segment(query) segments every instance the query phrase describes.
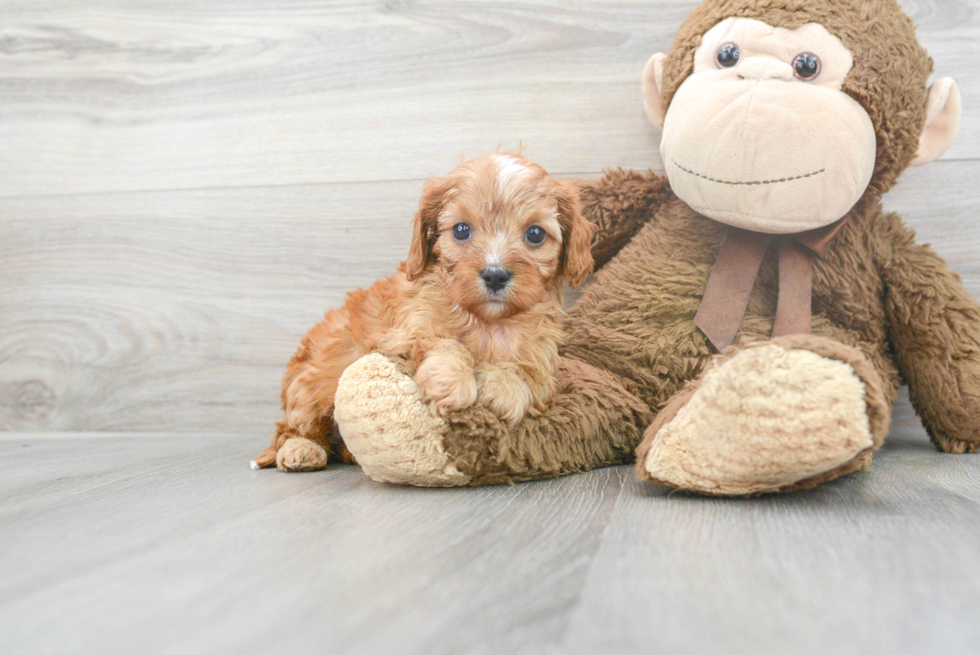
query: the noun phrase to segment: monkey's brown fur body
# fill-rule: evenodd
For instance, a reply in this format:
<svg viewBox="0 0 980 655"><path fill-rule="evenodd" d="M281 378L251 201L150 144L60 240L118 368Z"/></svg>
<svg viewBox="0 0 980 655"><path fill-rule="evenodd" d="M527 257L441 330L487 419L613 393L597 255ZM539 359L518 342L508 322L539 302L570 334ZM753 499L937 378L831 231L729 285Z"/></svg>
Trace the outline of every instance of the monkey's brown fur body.
<svg viewBox="0 0 980 655"><path fill-rule="evenodd" d="M530 417L511 430L484 408L475 407L451 415L438 430L448 465L462 473L452 484L489 484L541 478L627 461L636 453L640 477L705 493L744 494L805 488L866 467L886 436L898 385L908 383L911 399L935 445L944 452L963 453L980 450L980 307L930 247L920 245L898 215L883 212L879 200L913 159L926 116L926 82L933 64L916 40L911 22L894 2L717 0L703 3L679 31L663 69L664 107L692 69L693 53L705 31L728 16L749 17L792 30L807 22L821 23L841 39L854 55L854 66L842 89L864 107L874 124L877 148L873 179L825 254L813 260L812 333L770 339L778 291L778 270L774 251L765 257L734 345L720 356L693 322L727 227L696 212L673 194L665 176L614 170L598 181L580 184L583 214L599 227L593 249L598 275L569 313L555 405L541 417ZM688 430L702 429L704 409L769 435L764 445L739 451L739 442L718 447L719 466L699 460L699 441L680 448L664 477L651 472L647 457L671 437L663 430L684 421ZM866 443L839 448L848 455L839 460L819 460L827 444L806 440L807 421L844 417L852 400L866 413ZM792 367L785 362L810 362L829 371L827 410L778 406L777 397L797 398L808 392L810 365ZM788 457L813 459L815 474L783 479L766 462ZM734 394L735 401L697 396L709 383ZM719 486L710 476L724 466L728 480ZM729 428L719 421L707 431Z"/></svg>

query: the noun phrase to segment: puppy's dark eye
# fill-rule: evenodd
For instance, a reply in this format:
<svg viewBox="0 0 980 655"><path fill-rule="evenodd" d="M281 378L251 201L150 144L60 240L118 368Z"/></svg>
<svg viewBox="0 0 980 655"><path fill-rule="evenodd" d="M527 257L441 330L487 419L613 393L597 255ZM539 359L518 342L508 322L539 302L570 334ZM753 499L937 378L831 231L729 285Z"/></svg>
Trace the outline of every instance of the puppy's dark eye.
<svg viewBox="0 0 980 655"><path fill-rule="evenodd" d="M729 68L734 66L740 61L740 49L738 45L734 43L727 43L722 45L716 56L716 60L719 66L723 68Z"/></svg>
<svg viewBox="0 0 980 655"><path fill-rule="evenodd" d="M452 233L455 240L460 242L468 240L471 235L471 228L466 222L459 222L452 229Z"/></svg>
<svg viewBox="0 0 980 655"><path fill-rule="evenodd" d="M526 240L533 245L540 245L546 240L546 232L539 226L535 225L528 228L525 235Z"/></svg>
<svg viewBox="0 0 980 655"><path fill-rule="evenodd" d="M808 81L817 77L821 69L820 59L815 55L811 53L802 53L797 55L792 64L794 71L794 75L801 80Z"/></svg>

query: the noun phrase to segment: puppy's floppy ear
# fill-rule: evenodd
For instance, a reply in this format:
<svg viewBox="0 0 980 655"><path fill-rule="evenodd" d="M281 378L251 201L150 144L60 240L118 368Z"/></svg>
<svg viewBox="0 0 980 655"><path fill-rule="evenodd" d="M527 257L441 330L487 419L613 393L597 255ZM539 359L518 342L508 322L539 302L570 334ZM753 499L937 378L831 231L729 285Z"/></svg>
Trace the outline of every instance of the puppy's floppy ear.
<svg viewBox="0 0 980 655"><path fill-rule="evenodd" d="M581 215L578 190L573 182L558 182L559 192L556 197L563 242L560 264L560 270L573 288L579 286L593 270L593 258L591 252L591 242L595 226Z"/></svg>
<svg viewBox="0 0 980 655"><path fill-rule="evenodd" d="M432 247L438 236L438 217L442 210L448 192L453 186L451 181L447 178L433 178L426 183L414 220L412 240L408 257L405 262L405 274L410 281L422 274L432 258Z"/></svg>

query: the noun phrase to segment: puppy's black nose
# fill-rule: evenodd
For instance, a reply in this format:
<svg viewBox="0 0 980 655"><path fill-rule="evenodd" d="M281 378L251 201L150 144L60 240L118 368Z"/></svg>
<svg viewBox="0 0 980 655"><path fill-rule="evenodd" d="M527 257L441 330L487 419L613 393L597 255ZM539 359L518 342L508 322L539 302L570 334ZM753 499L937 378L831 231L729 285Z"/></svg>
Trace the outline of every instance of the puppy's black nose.
<svg viewBox="0 0 980 655"><path fill-rule="evenodd" d="M494 292L499 291L505 287L513 275L504 268L497 266L491 266L486 268L481 272L481 276L487 289Z"/></svg>

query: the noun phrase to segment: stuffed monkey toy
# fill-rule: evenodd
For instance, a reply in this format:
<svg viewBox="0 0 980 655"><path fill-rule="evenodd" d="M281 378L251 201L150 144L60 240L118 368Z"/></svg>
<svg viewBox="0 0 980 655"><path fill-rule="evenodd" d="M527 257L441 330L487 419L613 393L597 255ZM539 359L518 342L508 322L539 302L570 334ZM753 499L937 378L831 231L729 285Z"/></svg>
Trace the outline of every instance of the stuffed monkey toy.
<svg viewBox="0 0 980 655"><path fill-rule="evenodd" d="M584 214L599 227L593 248L598 274L568 315L558 394L551 409L510 429L480 405L436 419L420 401L414 383L380 354L368 355L347 369L337 394L335 417L348 447L366 473L378 480L421 485L479 485L543 478L633 460L643 480L705 494L742 495L807 488L867 467L886 436L898 385L908 383L912 402L937 448L946 453L976 452L980 446L980 308L940 257L914 238L899 216L882 211L881 198L907 166L929 162L944 152L958 128L960 94L950 78L927 85L933 62L916 40L913 25L894 0L705 0L681 27L668 55L654 54L643 73L643 95L647 115L662 128L661 152L667 175L614 170L598 181L579 183Z"/></svg>

